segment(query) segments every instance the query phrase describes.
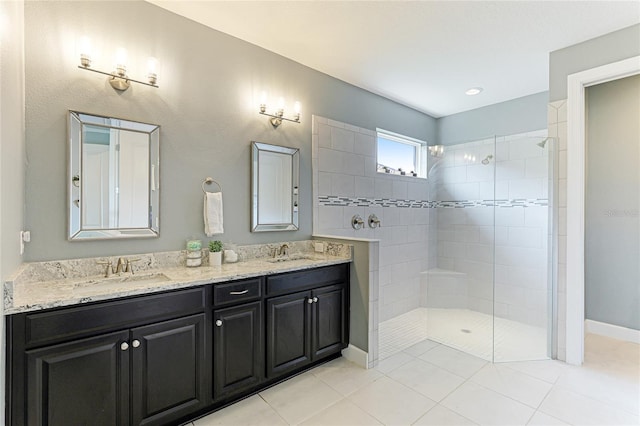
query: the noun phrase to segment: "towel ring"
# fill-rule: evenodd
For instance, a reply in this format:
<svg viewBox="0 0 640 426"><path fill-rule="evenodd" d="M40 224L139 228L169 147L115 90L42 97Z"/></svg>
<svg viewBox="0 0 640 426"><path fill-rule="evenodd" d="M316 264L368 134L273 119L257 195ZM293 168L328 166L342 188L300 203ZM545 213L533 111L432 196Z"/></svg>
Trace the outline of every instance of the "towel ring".
<svg viewBox="0 0 640 426"><path fill-rule="evenodd" d="M206 194L207 192L204 187L205 184L210 185L211 183L215 183L218 187L221 193L222 191L222 189L220 184L212 178L211 177L207 177L202 183L202 192Z"/></svg>

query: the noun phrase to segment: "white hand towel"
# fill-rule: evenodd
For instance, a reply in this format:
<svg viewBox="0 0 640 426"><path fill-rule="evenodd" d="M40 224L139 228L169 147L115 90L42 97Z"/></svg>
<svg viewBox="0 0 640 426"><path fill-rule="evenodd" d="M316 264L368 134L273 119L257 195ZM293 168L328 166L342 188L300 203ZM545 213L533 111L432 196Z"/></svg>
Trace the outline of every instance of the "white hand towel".
<svg viewBox="0 0 640 426"><path fill-rule="evenodd" d="M221 192L215 193L206 192L204 199L204 214L205 234L209 237L215 234L223 234L223 211L222 194Z"/></svg>

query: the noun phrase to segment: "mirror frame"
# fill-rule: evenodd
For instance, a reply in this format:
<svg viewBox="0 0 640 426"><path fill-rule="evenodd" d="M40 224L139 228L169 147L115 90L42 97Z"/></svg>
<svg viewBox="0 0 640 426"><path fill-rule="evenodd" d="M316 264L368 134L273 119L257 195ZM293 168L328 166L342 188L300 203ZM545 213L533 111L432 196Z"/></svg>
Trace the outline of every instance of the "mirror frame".
<svg viewBox="0 0 640 426"><path fill-rule="evenodd" d="M159 141L160 125L151 124L69 110L68 117L68 174L67 178L68 186L68 241L86 241L110 239L149 238L159 238L159 219L160 193L159 182L160 168ZM132 228L83 229L83 214L81 201L83 168L82 162L83 154L83 128L86 125L137 132L147 134L149 138L149 192L148 227Z"/></svg>
<svg viewBox="0 0 640 426"><path fill-rule="evenodd" d="M299 199L299 149L274 145L253 141L252 140L251 162L251 232L286 231L294 231L299 229L299 207L298 203ZM291 221L280 223L261 223L259 213L259 156L260 152L269 152L282 154L291 156L292 163L291 172L292 179L291 200Z"/></svg>

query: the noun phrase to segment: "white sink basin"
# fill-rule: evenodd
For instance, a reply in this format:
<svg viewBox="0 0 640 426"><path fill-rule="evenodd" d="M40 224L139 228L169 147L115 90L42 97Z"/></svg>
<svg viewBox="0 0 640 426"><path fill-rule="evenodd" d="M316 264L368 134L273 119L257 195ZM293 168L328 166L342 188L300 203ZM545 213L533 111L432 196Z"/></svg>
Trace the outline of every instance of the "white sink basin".
<svg viewBox="0 0 640 426"><path fill-rule="evenodd" d="M306 255L296 254L298 255L285 256L267 259L266 260L267 262L272 263L277 263L293 261L298 260L307 260L312 259L312 257L307 255Z"/></svg>
<svg viewBox="0 0 640 426"><path fill-rule="evenodd" d="M74 284L74 288L93 287L99 288L117 286L125 286L129 283L138 285L143 284L149 284L170 281L170 278L161 273L153 273L151 274L129 274L104 278L94 278Z"/></svg>

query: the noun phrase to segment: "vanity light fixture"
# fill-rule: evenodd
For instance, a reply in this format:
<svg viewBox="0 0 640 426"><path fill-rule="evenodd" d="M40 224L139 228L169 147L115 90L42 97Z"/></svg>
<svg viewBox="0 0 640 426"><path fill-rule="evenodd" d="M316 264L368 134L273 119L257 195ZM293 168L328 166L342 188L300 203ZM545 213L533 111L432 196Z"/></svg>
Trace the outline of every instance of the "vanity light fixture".
<svg viewBox="0 0 640 426"><path fill-rule="evenodd" d="M443 157L444 153L444 146L442 145L434 145L432 146L428 146L429 154L433 157L439 158Z"/></svg>
<svg viewBox="0 0 640 426"><path fill-rule="evenodd" d="M130 83L133 82L153 87L158 88L157 81L157 60L154 58L149 58L148 63L148 67L147 82L142 81L131 78L127 75L127 51L123 48L118 48L115 57L115 70L111 73L99 70L91 67L92 58L91 57L91 47L90 40L86 37L82 37L80 41L80 64L78 68L109 76L109 82L113 88L119 91L125 91L130 87Z"/></svg>
<svg viewBox="0 0 640 426"><path fill-rule="evenodd" d="M263 93L262 98L260 105L259 113L266 116L271 117L269 120L273 127L276 128L282 124L283 120L300 123L300 115L301 107L300 102L295 101L294 106L294 114L292 117L288 118L284 116L284 98L280 97L278 104L278 109L273 113L267 113L266 95L267 94Z"/></svg>

